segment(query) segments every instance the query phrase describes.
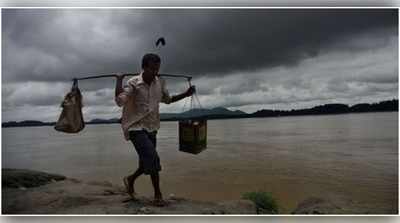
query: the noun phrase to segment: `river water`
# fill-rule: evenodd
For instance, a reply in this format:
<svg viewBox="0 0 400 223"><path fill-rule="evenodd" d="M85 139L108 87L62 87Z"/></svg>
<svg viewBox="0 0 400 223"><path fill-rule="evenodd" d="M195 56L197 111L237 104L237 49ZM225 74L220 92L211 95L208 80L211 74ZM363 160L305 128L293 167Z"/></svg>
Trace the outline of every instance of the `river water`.
<svg viewBox="0 0 400 223"><path fill-rule="evenodd" d="M208 149L197 155L179 152L178 147L178 122L162 122L158 137L158 151L162 162L161 187L166 197L170 194L198 200L217 201L239 199L244 192L261 190L272 193L284 211L292 210L301 201L309 197L319 197L332 199L339 198L353 204L372 208L378 213L397 213L398 203L398 112L378 113L291 117L214 120L208 120ZM124 140L119 124L89 125L79 134L66 134L57 132L51 127L34 127L2 128L2 167L33 169L62 174L70 177L93 181L109 181L115 184L122 184L122 178L137 167L137 156L132 144ZM151 180L147 176L139 178L136 188L137 193L152 196Z"/></svg>

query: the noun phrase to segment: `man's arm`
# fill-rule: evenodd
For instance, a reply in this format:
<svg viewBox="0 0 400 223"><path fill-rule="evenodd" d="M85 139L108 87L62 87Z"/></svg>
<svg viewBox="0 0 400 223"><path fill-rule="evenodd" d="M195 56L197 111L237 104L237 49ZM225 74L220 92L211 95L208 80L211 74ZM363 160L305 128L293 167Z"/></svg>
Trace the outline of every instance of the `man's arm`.
<svg viewBox="0 0 400 223"><path fill-rule="evenodd" d="M185 92L171 97L171 99L170 103L173 103L178 101L186 97L192 96L195 91L195 86L192 86Z"/></svg>
<svg viewBox="0 0 400 223"><path fill-rule="evenodd" d="M133 92L133 90L131 87L123 88L122 85L123 77L124 79L125 75L116 75L117 80L116 81L115 96L115 100L116 104L120 107L124 106L130 96L132 96Z"/></svg>
<svg viewBox="0 0 400 223"><path fill-rule="evenodd" d="M116 99L120 94L121 93L123 92L122 83L124 76L125 75L116 75L116 82L115 95Z"/></svg>

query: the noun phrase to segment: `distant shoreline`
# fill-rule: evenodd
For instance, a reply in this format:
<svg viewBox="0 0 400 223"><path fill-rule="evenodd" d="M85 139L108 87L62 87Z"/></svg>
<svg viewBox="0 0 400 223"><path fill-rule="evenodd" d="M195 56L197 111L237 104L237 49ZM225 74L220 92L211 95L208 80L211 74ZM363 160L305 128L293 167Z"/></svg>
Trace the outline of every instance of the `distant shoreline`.
<svg viewBox="0 0 400 223"><path fill-rule="evenodd" d="M205 119L209 120L217 120L234 119L238 119L259 118L275 118L288 117L309 116L314 116L335 115L356 114L377 113L382 113L399 112L397 111L374 111L370 112L361 112L341 113L322 114L306 115L292 115L280 116L252 117L234 117L208 118ZM29 127L33 127L50 126L54 126L55 122L51 123L46 123L35 125L27 125L7 126L2 126L2 128L8 128ZM94 123L90 122L86 122L85 125L89 125L110 124L119 124L119 122L106 122L102 123L100 122ZM159 120L162 122L175 122L180 120L178 119L170 120L168 119L166 120Z"/></svg>
<svg viewBox="0 0 400 223"><path fill-rule="evenodd" d="M317 106L309 109L289 110L265 110L265 109L249 114L239 111L231 111L222 107L224 113L212 113L213 109L196 109L180 114L169 114L169 118L163 118L162 116L167 114L161 114L161 121L177 121L185 119L205 119L209 120L230 119L255 118L283 117L296 116L334 115L339 114L375 113L376 112L398 112L398 100L396 99L384 101L378 103L368 104L358 104L351 106L344 104L329 104ZM17 127L53 126L55 125L55 122L44 122L32 120L25 120L27 121L16 122L14 121L2 123L2 128ZM97 119L84 123L88 125L103 124L113 124L120 123L118 118L108 119L109 120Z"/></svg>

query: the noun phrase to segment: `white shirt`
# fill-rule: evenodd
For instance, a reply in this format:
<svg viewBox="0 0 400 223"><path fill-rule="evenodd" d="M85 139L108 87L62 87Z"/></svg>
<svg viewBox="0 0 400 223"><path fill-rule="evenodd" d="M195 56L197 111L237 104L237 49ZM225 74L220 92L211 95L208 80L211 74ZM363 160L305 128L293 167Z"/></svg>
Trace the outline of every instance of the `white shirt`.
<svg viewBox="0 0 400 223"><path fill-rule="evenodd" d="M135 76L128 80L123 92L118 95L115 99L118 106L123 108L121 120L121 124L124 134L126 140L129 140L129 130L140 130L144 129L148 131L154 131L158 130L160 126L159 103L162 102L167 104L171 103L171 98L167 89L166 86L165 80L156 76L150 85L144 82L142 74Z"/></svg>

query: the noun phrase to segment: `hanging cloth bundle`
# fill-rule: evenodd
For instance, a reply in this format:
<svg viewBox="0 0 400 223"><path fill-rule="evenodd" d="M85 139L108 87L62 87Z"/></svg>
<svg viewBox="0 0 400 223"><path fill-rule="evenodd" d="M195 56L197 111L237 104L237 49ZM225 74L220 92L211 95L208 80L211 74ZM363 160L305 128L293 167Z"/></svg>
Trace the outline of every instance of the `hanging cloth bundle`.
<svg viewBox="0 0 400 223"><path fill-rule="evenodd" d="M62 112L58 120L55 125L55 130L62 132L69 133L76 133L81 131L85 126L82 113L82 96L80 91L78 87L78 80L74 78L72 87L70 92L66 94L61 104Z"/></svg>
<svg viewBox="0 0 400 223"><path fill-rule="evenodd" d="M195 154L197 154L206 149L207 145L207 121L205 118L189 115L188 118L183 119L179 121L179 151ZM189 112L194 112L196 100L201 110L202 107L196 93L194 93L190 99L190 107ZM190 80L188 78L189 86L191 86Z"/></svg>

